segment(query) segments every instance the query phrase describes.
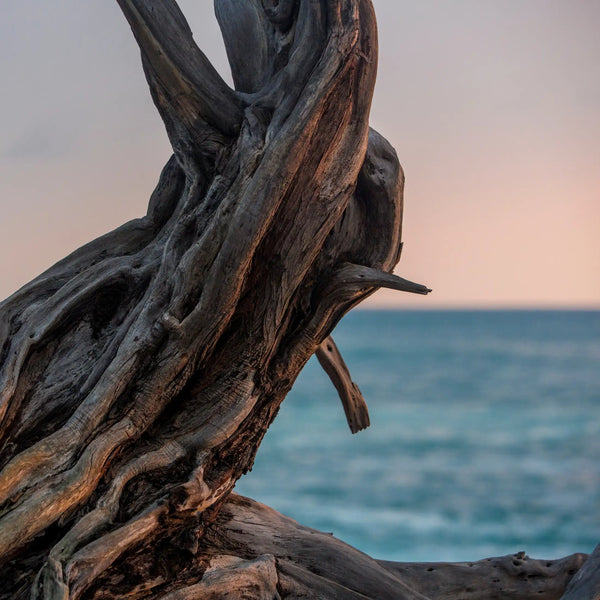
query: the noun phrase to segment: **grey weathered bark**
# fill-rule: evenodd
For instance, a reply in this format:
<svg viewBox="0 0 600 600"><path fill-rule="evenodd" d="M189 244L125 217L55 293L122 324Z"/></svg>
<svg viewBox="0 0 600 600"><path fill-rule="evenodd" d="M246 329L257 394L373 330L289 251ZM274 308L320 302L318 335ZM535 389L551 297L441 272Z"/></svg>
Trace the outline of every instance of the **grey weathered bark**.
<svg viewBox="0 0 600 600"><path fill-rule="evenodd" d="M570 582L562 600L600 600L600 545L598 545L581 570L580 569Z"/></svg>
<svg viewBox="0 0 600 600"><path fill-rule="evenodd" d="M232 493L222 509L210 534L210 545L219 555L240 557L245 560L274 561L277 568L279 590L282 598L330 598L338 600L395 600L402 598L440 600L559 600L575 571L584 571L593 558L582 554L577 554L558 560L546 561L531 559L522 552L515 555L467 563L396 563L374 560L329 535L302 526L267 507Z"/></svg>
<svg viewBox="0 0 600 600"><path fill-rule="evenodd" d="M261 439L302 367L315 351L338 389L353 431L369 425L365 404L329 334L342 315L380 286L424 294L430 290L390 274L400 255L403 175L391 145L367 125L377 61L376 24L370 0L215 0L237 90L230 89L196 45L175 0L117 0L141 49L143 68L175 153L162 172L145 217L131 222L73 253L0 304L0 599L292 597L358 597L358 588L342 593L339 571L350 550L315 550L325 567L304 564L292 531L273 547L271 517L265 520L262 536L226 520L233 510L263 518L254 506L229 495L237 479L251 466ZM351 551L365 597L422 598L393 569Z"/></svg>

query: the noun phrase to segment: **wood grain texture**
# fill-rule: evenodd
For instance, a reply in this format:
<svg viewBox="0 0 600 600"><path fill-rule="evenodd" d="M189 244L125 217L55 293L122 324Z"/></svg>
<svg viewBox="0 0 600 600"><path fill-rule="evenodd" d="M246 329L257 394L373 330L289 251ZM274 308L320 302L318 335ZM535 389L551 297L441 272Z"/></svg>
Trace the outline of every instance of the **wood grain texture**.
<svg viewBox="0 0 600 600"><path fill-rule="evenodd" d="M331 380L338 393L344 409L348 424L353 434L369 427L370 422L367 405L357 385L353 382L348 369L332 337L330 335L317 349L315 354L319 362Z"/></svg>
<svg viewBox="0 0 600 600"><path fill-rule="evenodd" d="M538 560L527 557L524 552L504 557L486 559L471 563L396 563L374 560L330 535L307 528L265 506L246 498L232 494L222 509L216 522L209 530L208 537L213 547L248 558L266 553L275 557L280 581L279 589L283 598L310 598L387 599L408 598L438 600L531 600L535 598L545 600L559 600L573 575L580 569L583 574L588 563L592 569L592 558L579 553L559 560Z"/></svg>
<svg viewBox="0 0 600 600"><path fill-rule="evenodd" d="M600 545L598 545L583 567L572 579L565 593L560 600L600 600Z"/></svg>
<svg viewBox="0 0 600 600"><path fill-rule="evenodd" d="M317 533L311 533L230 494L238 478L252 467L257 448L299 372L345 313L381 286L425 295L429 289L391 274L400 257L404 175L392 146L367 125L377 66L377 30L370 0L215 0L215 5L237 89L230 89L200 50L175 0L117 0L140 48L142 66L174 151L162 172L145 215L78 249L0 304L0 600L259 598L426 598L392 569ZM320 356L340 393L353 431L368 425L366 406L339 353Z"/></svg>

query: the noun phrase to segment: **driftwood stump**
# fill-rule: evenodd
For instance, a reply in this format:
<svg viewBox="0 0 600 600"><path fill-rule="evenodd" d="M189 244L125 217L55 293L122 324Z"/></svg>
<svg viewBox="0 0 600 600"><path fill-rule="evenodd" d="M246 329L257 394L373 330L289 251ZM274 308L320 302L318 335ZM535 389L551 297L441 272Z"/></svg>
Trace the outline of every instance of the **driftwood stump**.
<svg viewBox="0 0 600 600"><path fill-rule="evenodd" d="M423 294L430 290L390 274L400 255L403 174L391 145L367 125L377 63L376 24L370 0L215 0L236 88L230 89L193 41L191 31L174 0L117 0L141 49L143 68L175 153L162 172L145 217L128 223L70 255L0 304L0 599L221 598L558 598L586 558L582 554L545 565L523 566L526 558L497 559L497 573L486 562L471 571L459 565L428 567L379 563L327 536L308 530L257 504L230 494L237 479L251 467L257 448L299 372L315 352L340 394L352 432L368 426L368 411L329 333L344 313L381 286Z"/></svg>

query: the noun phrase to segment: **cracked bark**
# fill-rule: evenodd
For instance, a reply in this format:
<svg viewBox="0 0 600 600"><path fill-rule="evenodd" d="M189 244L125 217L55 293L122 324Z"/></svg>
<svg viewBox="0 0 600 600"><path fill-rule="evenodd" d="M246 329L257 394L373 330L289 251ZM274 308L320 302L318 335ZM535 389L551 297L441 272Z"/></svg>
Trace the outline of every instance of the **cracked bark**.
<svg viewBox="0 0 600 600"><path fill-rule="evenodd" d="M313 550L326 567L307 566L295 552L296 530L276 548L267 542L287 529L282 518L267 516L230 493L236 481L250 467L263 436L301 369L316 351L344 402L351 429L368 425L366 406L329 334L342 315L381 286L425 295L429 290L390 273L400 258L403 174L392 146L367 124L377 62L377 35L370 0L216 0L215 4L237 90L230 89L197 46L175 0L117 0L141 49L142 66L174 151L151 197L147 214L82 247L0 304L0 599L219 598L370 597L423 598L428 586L333 541ZM234 532L226 518L241 506L251 525L262 522L263 539L240 521ZM349 556L356 570L353 587L339 577Z"/></svg>

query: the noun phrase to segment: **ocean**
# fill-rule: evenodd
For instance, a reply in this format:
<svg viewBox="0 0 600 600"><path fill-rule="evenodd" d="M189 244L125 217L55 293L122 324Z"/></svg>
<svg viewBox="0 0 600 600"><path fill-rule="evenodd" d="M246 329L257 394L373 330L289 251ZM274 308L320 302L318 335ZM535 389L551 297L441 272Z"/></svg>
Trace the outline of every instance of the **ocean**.
<svg viewBox="0 0 600 600"><path fill-rule="evenodd" d="M370 408L371 428L351 436L336 392L314 357L306 366L261 445L253 471L240 480L236 491L266 504L308 526L330 533L376 558L400 561L468 561L523 551L536 558L551 559L577 552L591 552L600 541L600 312L556 311L354 311L345 317L334 332L334 338Z"/></svg>

